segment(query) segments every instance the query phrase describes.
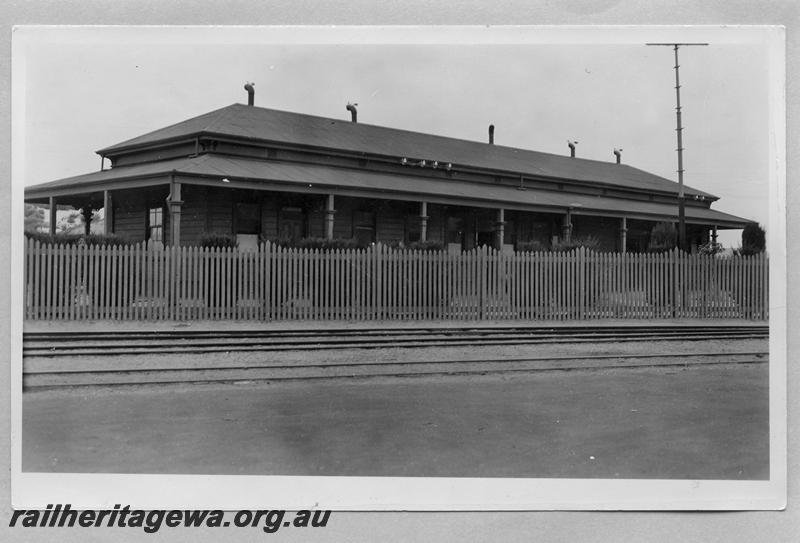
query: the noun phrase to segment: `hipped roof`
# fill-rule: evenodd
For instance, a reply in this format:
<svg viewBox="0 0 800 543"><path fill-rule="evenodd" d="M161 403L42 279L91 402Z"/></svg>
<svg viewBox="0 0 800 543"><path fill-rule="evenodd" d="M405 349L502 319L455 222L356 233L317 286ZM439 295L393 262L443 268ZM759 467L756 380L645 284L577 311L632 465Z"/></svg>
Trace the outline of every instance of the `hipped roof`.
<svg viewBox="0 0 800 543"><path fill-rule="evenodd" d="M130 150L200 136L214 136L240 139L263 143L272 143L388 157L436 161L461 166L514 173L534 177L569 180L654 192L677 194L679 186L673 181L628 165L571 157L366 124L239 104L225 107L96 151L103 156L114 156ZM714 200L717 196L686 186L685 193L690 196L698 195Z"/></svg>

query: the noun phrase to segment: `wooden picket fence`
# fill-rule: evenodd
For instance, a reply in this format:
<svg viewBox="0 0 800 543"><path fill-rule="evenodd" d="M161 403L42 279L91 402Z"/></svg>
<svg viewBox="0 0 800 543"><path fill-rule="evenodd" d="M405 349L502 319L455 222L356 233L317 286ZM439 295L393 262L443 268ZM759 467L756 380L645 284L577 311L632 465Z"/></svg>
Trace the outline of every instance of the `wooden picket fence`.
<svg viewBox="0 0 800 543"><path fill-rule="evenodd" d="M768 258L764 255L718 258L680 253L646 254L596 253L582 249L566 253L504 253L486 248L458 254L391 249L384 247L327 251L284 248L268 244L255 251L193 247L149 249L143 244L124 246L51 245L28 239L25 260L26 295L25 318L32 320L196 320L200 319L277 320L457 320L506 319L554 320L613 318L727 318L767 320L768 316Z"/></svg>

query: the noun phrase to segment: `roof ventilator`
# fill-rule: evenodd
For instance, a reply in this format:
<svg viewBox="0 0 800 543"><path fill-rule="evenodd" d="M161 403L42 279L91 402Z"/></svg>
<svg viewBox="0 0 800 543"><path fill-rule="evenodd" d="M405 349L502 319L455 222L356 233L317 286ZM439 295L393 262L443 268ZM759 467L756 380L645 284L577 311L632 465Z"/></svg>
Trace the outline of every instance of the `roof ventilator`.
<svg viewBox="0 0 800 543"><path fill-rule="evenodd" d="M248 95L248 106L254 106L254 92L255 94L254 86L255 84L251 82L246 82L245 86L244 84L244 89L247 91Z"/></svg>
<svg viewBox="0 0 800 543"><path fill-rule="evenodd" d="M359 104L355 103L350 103L349 101L346 107L346 108L351 114L351 120L353 123L357 123L357 110L356 106Z"/></svg>
<svg viewBox="0 0 800 543"><path fill-rule="evenodd" d="M569 140L567 141L570 151L570 157L574 158L575 157L576 147L577 143L578 145L578 141L574 141Z"/></svg>

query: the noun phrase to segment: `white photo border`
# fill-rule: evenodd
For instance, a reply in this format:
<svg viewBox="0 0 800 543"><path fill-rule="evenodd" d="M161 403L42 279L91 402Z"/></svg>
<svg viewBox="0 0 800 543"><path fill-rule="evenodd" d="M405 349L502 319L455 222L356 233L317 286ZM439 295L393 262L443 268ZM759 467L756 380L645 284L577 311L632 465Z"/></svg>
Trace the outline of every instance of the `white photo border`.
<svg viewBox="0 0 800 543"><path fill-rule="evenodd" d="M22 318L11 319L11 353L12 505L16 508L44 507L48 503L70 503L75 508L104 508L119 502L146 509L243 509L263 507L264 503L287 509L376 510L721 510L780 509L785 507L786 495L786 197L786 127L784 30L779 27L636 26L536 27L525 26L335 27L108 27L28 26L14 28L12 43L12 237L11 315L22 316L24 307L23 246L22 225L23 221L26 47L38 40L106 40L112 31L115 40L166 44L179 40L212 40L287 44L332 43L366 44L565 43L642 43L648 41L712 41L722 43L751 43L765 46L768 50L770 87L769 148L770 155L769 236L770 272L770 478L766 481L447 478L230 476L218 475L32 474L21 470L22 391Z"/></svg>

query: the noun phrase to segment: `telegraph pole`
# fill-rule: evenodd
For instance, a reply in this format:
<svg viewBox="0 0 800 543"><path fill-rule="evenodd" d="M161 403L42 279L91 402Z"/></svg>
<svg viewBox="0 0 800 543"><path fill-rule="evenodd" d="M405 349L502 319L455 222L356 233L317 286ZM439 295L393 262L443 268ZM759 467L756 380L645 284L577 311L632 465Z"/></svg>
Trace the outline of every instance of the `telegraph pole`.
<svg viewBox="0 0 800 543"><path fill-rule="evenodd" d="M677 135L678 175L679 190L678 194L679 242L679 248L684 251L686 250L685 206L685 199L683 178L684 170L683 165L682 122L681 113L680 90L678 51L680 46L707 46L708 43L693 42L695 43L647 43L648 46L668 46L674 48L675 67L676 113L677 126L676 131Z"/></svg>

